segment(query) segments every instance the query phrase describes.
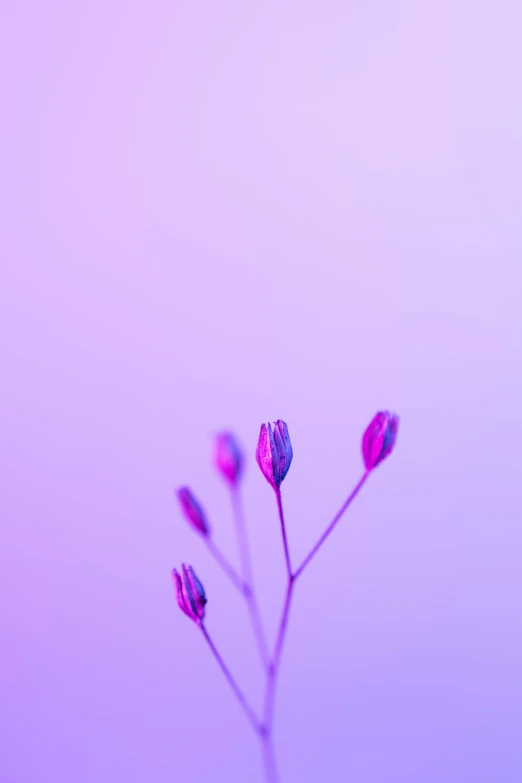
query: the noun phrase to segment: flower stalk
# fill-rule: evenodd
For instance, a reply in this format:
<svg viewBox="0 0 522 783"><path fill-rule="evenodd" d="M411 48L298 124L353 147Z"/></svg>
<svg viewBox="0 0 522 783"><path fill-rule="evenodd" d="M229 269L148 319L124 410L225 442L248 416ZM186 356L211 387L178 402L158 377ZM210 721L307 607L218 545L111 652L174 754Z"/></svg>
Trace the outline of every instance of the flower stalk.
<svg viewBox="0 0 522 783"><path fill-rule="evenodd" d="M245 594L254 635L263 668L268 671L270 663L270 655L263 626L261 615L253 578L253 572L241 493L239 487L235 485L232 489L232 504L240 557L242 578L248 590Z"/></svg>
<svg viewBox="0 0 522 783"><path fill-rule="evenodd" d="M231 581L244 596L247 602L254 634L266 677L262 714L259 718L228 668L208 632L204 622L207 600L203 586L190 566L182 566L181 573L173 572L179 607L199 627L206 642L262 745L266 783L279 783L279 776L274 752L273 733L276 695L284 646L286 641L296 581L314 558L360 492L372 472L393 450L397 437L399 418L386 410L376 414L363 435L362 452L365 471L339 510L299 566L293 571L283 508L281 486L291 465L293 454L287 424L279 419L273 426L269 423L262 425L256 451L256 458L262 473L275 492L287 577L284 601L272 655L269 653L254 585L251 557L239 484L243 471L244 455L231 433L220 433L215 439L215 463L218 470L229 483L241 565L240 575L213 541L205 511L187 487L177 491L183 512L191 526L203 537L211 554Z"/></svg>

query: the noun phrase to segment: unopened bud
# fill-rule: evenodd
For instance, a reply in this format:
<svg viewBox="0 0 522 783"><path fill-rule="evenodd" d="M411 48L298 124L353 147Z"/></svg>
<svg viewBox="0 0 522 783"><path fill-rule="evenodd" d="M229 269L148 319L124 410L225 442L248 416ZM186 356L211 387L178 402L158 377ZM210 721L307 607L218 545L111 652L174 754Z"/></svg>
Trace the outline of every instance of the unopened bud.
<svg viewBox="0 0 522 783"><path fill-rule="evenodd" d="M215 439L215 464L220 473L233 485L237 484L241 476L243 468L243 454L234 436L228 432L222 432L217 435Z"/></svg>
<svg viewBox="0 0 522 783"><path fill-rule="evenodd" d="M372 470L379 464L390 454L394 447L397 436L399 421L399 417L387 411L377 413L363 435L362 446L362 451L365 465L368 470Z"/></svg>
<svg viewBox="0 0 522 783"><path fill-rule="evenodd" d="M274 489L278 490L288 471L293 457L293 453L286 423L278 419L274 424L273 431L270 423L261 425L260 433L256 453L256 459L264 476Z"/></svg>
<svg viewBox="0 0 522 783"><path fill-rule="evenodd" d="M192 567L183 564L181 576L175 568L172 573L179 607L189 618L199 624L204 617L205 613L205 606L207 602L204 589L201 583L196 576Z"/></svg>
<svg viewBox="0 0 522 783"><path fill-rule="evenodd" d="M176 494L181 506L184 515L193 528L194 528L202 535L206 537L210 535L210 528L204 511L202 507L195 497L189 487L182 487L177 490Z"/></svg>

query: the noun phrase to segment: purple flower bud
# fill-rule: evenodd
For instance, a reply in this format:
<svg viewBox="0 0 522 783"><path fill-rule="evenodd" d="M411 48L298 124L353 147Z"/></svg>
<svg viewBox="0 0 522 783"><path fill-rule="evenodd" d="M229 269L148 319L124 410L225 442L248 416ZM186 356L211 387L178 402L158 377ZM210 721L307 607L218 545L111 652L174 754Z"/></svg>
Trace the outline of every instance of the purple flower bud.
<svg viewBox="0 0 522 783"><path fill-rule="evenodd" d="M210 535L210 528L204 510L196 499L189 487L182 487L177 490L176 494L181 506L183 513L191 525L202 535L206 537Z"/></svg>
<svg viewBox="0 0 522 783"><path fill-rule="evenodd" d="M207 602L204 589L201 583L196 576L192 567L183 565L181 577L175 568L172 573L177 596L178 604L182 611L191 619L199 624L204 617L205 613L205 605Z"/></svg>
<svg viewBox="0 0 522 783"><path fill-rule="evenodd" d="M396 440L399 422L399 417L387 411L377 413L365 432L363 436L362 445L362 451L365 465L368 470L372 470L386 458L392 452Z"/></svg>
<svg viewBox="0 0 522 783"><path fill-rule="evenodd" d="M256 451L256 459L264 476L274 489L278 489L288 472L293 457L293 453L286 423L279 419L274 425L273 431L270 423L262 424Z"/></svg>
<svg viewBox="0 0 522 783"><path fill-rule="evenodd" d="M228 432L218 433L215 439L215 463L217 468L224 477L233 485L238 483L242 473L243 467L243 454L234 436Z"/></svg>

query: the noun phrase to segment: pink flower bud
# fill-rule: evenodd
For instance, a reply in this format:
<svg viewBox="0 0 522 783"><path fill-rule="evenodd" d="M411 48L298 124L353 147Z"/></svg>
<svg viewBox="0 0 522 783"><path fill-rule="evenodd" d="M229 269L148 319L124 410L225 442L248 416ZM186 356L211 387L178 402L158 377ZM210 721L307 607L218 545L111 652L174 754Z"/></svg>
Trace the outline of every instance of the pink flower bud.
<svg viewBox="0 0 522 783"><path fill-rule="evenodd" d="M189 487L182 487L177 490L176 494L181 506L183 513L190 524L194 528L202 535L206 537L210 535L210 528L204 510L196 499Z"/></svg>
<svg viewBox="0 0 522 783"><path fill-rule="evenodd" d="M215 463L217 468L224 477L233 485L238 483L242 473L243 467L243 454L234 436L228 432L222 432L217 435L215 439Z"/></svg>
<svg viewBox="0 0 522 783"><path fill-rule="evenodd" d="M191 619L199 624L204 617L205 613L205 605L207 602L204 589L201 583L196 576L192 567L182 565L182 576L174 568L172 574L177 596L178 605L183 612Z"/></svg>
<svg viewBox="0 0 522 783"><path fill-rule="evenodd" d="M372 470L386 458L390 454L394 447L397 435L399 421L399 417L387 411L377 413L363 435L362 446L362 451L365 465L368 470Z"/></svg>
<svg viewBox="0 0 522 783"><path fill-rule="evenodd" d="M274 425L273 431L270 423L262 424L256 451L256 459L264 476L274 489L278 489L288 472L293 457L293 453L286 423L279 419Z"/></svg>

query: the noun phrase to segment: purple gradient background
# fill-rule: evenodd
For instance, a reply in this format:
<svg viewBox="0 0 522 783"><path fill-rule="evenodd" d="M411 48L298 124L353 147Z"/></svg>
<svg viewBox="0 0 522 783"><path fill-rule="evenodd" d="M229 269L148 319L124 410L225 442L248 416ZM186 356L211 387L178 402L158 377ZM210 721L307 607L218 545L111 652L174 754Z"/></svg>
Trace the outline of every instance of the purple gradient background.
<svg viewBox="0 0 522 783"><path fill-rule="evenodd" d="M276 720L278 753L283 781L355 781L359 783L518 783L522 778L521 484L522 126L520 4L513 2L346 3L142 2L1 2L0 15L0 193L1 325L0 471L1 554L0 783L178 783L262 780L258 744L197 632L176 607L169 570L183 559L194 564L209 593L208 626L241 682L259 702L258 664L244 607L181 518L172 495L175 484L189 482L203 499L221 545L236 557L226 489L208 464L210 438L215 428L233 426L252 455L261 420L286 418L296 455L283 489L293 558L303 556L361 474L360 436L377 408L395 408L403 419L397 451L376 473L298 588L283 664ZM245 485L257 577L270 634L274 634L284 586L284 565L272 493L250 458Z"/></svg>

